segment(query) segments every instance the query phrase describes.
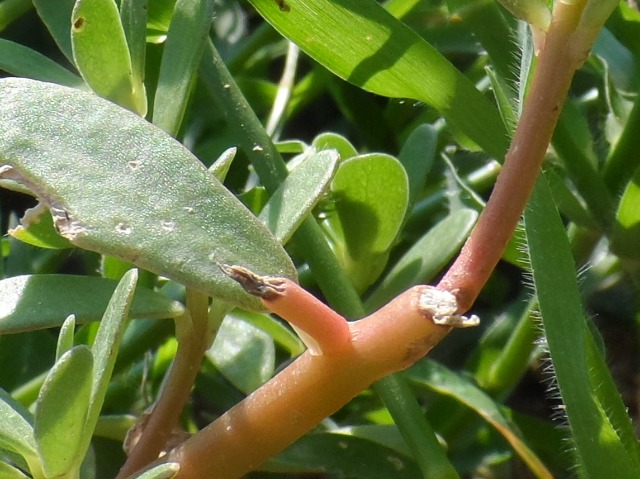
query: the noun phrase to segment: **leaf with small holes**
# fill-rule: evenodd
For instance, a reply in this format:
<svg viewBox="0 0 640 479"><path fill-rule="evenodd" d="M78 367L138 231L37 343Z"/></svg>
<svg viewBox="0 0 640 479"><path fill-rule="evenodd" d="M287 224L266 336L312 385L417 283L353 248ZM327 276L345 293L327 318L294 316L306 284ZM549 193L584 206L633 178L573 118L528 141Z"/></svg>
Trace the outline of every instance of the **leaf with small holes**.
<svg viewBox="0 0 640 479"><path fill-rule="evenodd" d="M287 253L263 224L254 216L182 145L158 128L136 115L92 94L31 80L11 78L0 80L0 96L4 99L0 109L0 176L17 181L28 187L52 212L56 226L62 235L78 247L117 257L210 295L249 309L262 309L262 304L219 270L217 263L239 264L258 273L295 278L296 271Z"/></svg>

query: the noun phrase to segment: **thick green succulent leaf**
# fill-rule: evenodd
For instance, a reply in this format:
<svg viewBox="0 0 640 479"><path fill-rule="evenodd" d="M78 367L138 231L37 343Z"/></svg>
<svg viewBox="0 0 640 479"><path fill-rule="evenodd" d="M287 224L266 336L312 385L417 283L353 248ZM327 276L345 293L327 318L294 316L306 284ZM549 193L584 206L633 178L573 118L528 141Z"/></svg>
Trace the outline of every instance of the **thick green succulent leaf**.
<svg viewBox="0 0 640 479"><path fill-rule="evenodd" d="M153 120L154 124L175 136L179 129L187 104L194 76L199 64L214 14L213 9L213 0L177 0L163 52L153 110Z"/></svg>
<svg viewBox="0 0 640 479"><path fill-rule="evenodd" d="M276 238L285 245L298 227L318 202L325 190L337 167L339 156L335 150L324 150L308 157L292 171L282 184L271 197L262 210L259 217L269 228Z"/></svg>
<svg viewBox="0 0 640 479"><path fill-rule="evenodd" d="M42 387L36 405L34 428L34 434L43 468L47 477L58 477L79 466L82 461L80 446L88 410L93 374L93 355L88 347L81 345L70 350L59 359L49 373Z"/></svg>
<svg viewBox="0 0 640 479"><path fill-rule="evenodd" d="M403 223L409 200L409 185L407 175L401 163L396 159L386 154L372 153L351 158L341 163L331 184L331 195L335 205L337 216L329 217L328 223L334 230L332 234L345 237L346 250L339 239L335 242L334 248L350 278L358 291L363 291L377 279L386 264L389 251Z"/></svg>
<svg viewBox="0 0 640 479"><path fill-rule="evenodd" d="M335 149L339 154L341 162L350 158L357 156L358 153L354 146L343 136L336 133L329 132L325 132L314 138L312 145L318 150Z"/></svg>
<svg viewBox="0 0 640 479"><path fill-rule="evenodd" d="M51 210L58 230L75 245L125 260L221 299L251 309L262 309L261 304L219 270L217 263L239 264L259 273L295 278L295 269L284 249L262 224L233 197L193 155L175 140L140 117L94 95L55 85L22 79L2 79L0 83L0 95L3 99L0 115L0 175L27 185Z"/></svg>
<svg viewBox="0 0 640 479"><path fill-rule="evenodd" d="M147 4L147 0L122 0L120 3L120 14L121 22L130 54L132 71L132 80L134 85L139 85L144 88L146 49L147 13L148 8Z"/></svg>
<svg viewBox="0 0 640 479"><path fill-rule="evenodd" d="M228 315L222 323L211 348L205 354L225 377L240 390L247 394L252 392L272 377L275 367L275 352L274 341L267 333L247 322L232 315Z"/></svg>
<svg viewBox="0 0 640 479"><path fill-rule="evenodd" d="M352 158L341 163L331 185L331 191L345 236L350 255L357 260L372 253L382 253L388 250L397 236L399 228L404 218L408 202L408 178L401 163L389 155L374 153Z"/></svg>
<svg viewBox="0 0 640 479"><path fill-rule="evenodd" d="M496 158L501 158L508 147L504 127L495 107L478 91L470 81L434 48L407 26L395 18L374 0L342 0L338 2L330 0L250 0L258 12L282 34L296 43L308 54L335 74L364 89L387 97L412 98L426 103L437 109L458 129Z"/></svg>
<svg viewBox="0 0 640 479"><path fill-rule="evenodd" d="M84 426L81 448L82 453L87 451L103 405L107 389L111 378L119 348L122 340L129 316L138 278L138 272L135 268L126 272L119 283L110 300L102 319L92 347L93 360L93 369L92 380L88 402L88 409Z"/></svg>
<svg viewBox="0 0 640 479"><path fill-rule="evenodd" d="M6 392L0 388L0 448L12 451L21 455L26 459L37 457L36 448L36 444L33 435L33 420L30 413L24 409L22 405L16 401Z"/></svg>
<svg viewBox="0 0 640 479"><path fill-rule="evenodd" d="M435 128L428 124L424 124L417 127L409 136L402 147L398 158L404 167L407 174L409 190L409 199L408 210L414 204L423 188L427 175L433 164L437 148L438 134Z"/></svg>
<svg viewBox="0 0 640 479"><path fill-rule="evenodd" d="M0 462L0 476L4 479L28 479L28 476L24 474L19 470L6 463Z"/></svg>
<svg viewBox="0 0 640 479"><path fill-rule="evenodd" d="M0 334L13 333L60 326L70 314L74 314L78 323L100 320L117 285L117 281L98 277L63 275L25 275L0 280ZM185 309L180 303L148 289L140 288L135 295L130 316L137 318L149 318L154 319L179 317Z"/></svg>
<svg viewBox="0 0 640 479"><path fill-rule="evenodd" d="M61 327L58 336L56 351L56 361L60 359L65 353L73 348L74 344L76 323L74 314L66 318Z"/></svg>
<svg viewBox="0 0 640 479"><path fill-rule="evenodd" d="M116 4L114 0L77 0L72 15L72 23L71 34L74 60L84 80L99 95L105 97L144 116L147 110L145 89L139 77L134 85L130 54Z"/></svg>

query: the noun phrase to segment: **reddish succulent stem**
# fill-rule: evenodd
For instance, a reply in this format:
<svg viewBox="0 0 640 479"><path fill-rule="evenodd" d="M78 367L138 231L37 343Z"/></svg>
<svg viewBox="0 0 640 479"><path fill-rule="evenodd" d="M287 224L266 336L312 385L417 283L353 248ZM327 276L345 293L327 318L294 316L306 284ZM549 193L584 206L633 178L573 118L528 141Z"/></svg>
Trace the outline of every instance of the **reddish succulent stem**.
<svg viewBox="0 0 640 479"><path fill-rule="evenodd" d="M128 477L132 474L158 458L159 454L163 451L174 429L178 423L181 412L189 397L191 389L209 341L207 327L207 319L208 297L192 290L187 290L187 306L191 317L176 318L176 334L178 341L178 349L173 363L158 399L141 430L140 437L118 475L116 479L122 479Z"/></svg>
<svg viewBox="0 0 640 479"><path fill-rule="evenodd" d="M177 479L198 479L211 476L214 471L216 479L239 478L277 453L335 411L376 380L393 372L407 367L425 354L446 335L450 328L435 325L419 307L419 298L429 286L418 286L411 289L374 314L362 320L348 324L351 340L348 345L338 348L330 355L314 355L307 351L286 369L211 424L163 458L162 462L179 462L181 466Z"/></svg>
<svg viewBox="0 0 640 479"><path fill-rule="evenodd" d="M585 57L575 58L574 49L570 49L572 34L580 19L581 6L571 5L557 2L551 26L541 53L530 89L530 94L525 101L523 112L492 194L475 227L457 259L440 282L439 287L455 294L461 311L469 310L500 259L523 211L534 185L564 102L574 73Z"/></svg>

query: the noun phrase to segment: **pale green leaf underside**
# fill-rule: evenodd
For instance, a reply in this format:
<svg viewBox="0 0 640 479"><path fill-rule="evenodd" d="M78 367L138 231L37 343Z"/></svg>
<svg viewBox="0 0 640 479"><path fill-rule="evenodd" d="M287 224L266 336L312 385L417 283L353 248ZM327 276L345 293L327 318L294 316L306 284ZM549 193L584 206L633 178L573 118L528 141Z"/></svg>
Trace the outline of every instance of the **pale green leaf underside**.
<svg viewBox="0 0 640 479"><path fill-rule="evenodd" d="M118 257L211 295L250 309L262 308L260 303L219 270L217 263L238 264L262 274L295 278L295 269L284 249L262 224L187 150L175 140L143 119L96 96L55 85L22 79L2 79L0 83L0 95L3 99L0 115L0 168L4 168L5 176L25 183L43 201L51 207L59 229L75 246Z"/></svg>

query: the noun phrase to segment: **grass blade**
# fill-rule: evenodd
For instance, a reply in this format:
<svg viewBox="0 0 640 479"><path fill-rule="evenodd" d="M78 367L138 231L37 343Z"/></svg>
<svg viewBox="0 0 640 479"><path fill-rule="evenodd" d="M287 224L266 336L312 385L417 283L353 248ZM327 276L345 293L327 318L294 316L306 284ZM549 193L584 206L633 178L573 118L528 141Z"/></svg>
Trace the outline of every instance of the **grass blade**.
<svg viewBox="0 0 640 479"><path fill-rule="evenodd" d="M435 49L411 29L395 18L377 3L371 0L288 0L281 2L270 0L252 0L251 2L261 15L279 31L317 61L337 75L364 89L385 96L417 99L434 107L461 131L496 158L501 158L507 147L507 134L497 111L470 81Z"/></svg>
<svg viewBox="0 0 640 479"><path fill-rule="evenodd" d="M628 444L627 439L629 435L626 431L632 428L628 417L622 421L619 414L612 415L611 410L624 410L619 394L613 388L603 359L595 348L591 334L588 329L581 303L571 251L564 228L553 202L545 178L541 177L537 184L525 214L525 223L534 280L549 351L554 368L558 387L563 401L578 459L584 477L596 479L606 477L635 478L640 470L635 444ZM605 394L608 402L600 403L600 396ZM594 392L594 387L601 388L601 392ZM600 384L594 384L599 377Z"/></svg>

